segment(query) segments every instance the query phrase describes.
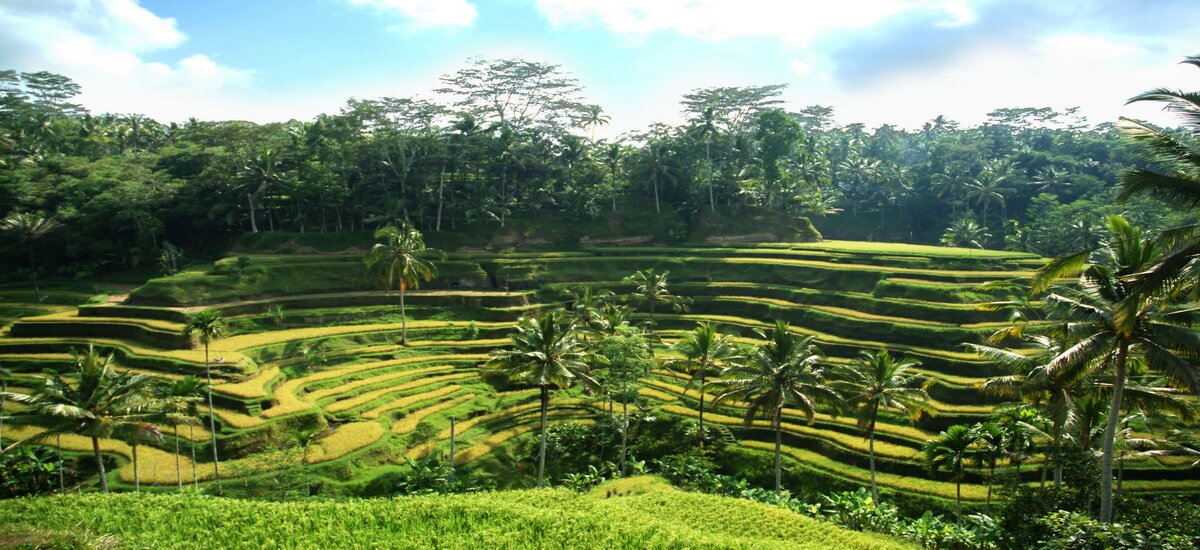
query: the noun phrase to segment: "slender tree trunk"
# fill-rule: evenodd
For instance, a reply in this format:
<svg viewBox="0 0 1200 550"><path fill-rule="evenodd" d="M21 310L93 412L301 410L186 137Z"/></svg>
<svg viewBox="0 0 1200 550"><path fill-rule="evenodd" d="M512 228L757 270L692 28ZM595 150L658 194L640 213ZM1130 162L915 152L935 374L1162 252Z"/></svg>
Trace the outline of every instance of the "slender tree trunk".
<svg viewBox="0 0 1200 550"><path fill-rule="evenodd" d="M182 482L182 474L178 427L176 424L173 428L175 443L175 458L177 473L177 482L179 491L182 492L183 487Z"/></svg>
<svg viewBox="0 0 1200 550"><path fill-rule="evenodd" d="M549 387L543 384L540 388L540 430L541 430L538 455L538 470L537 485L539 488L544 487L544 476L545 460L547 437L547 413L549 398Z"/></svg>
<svg viewBox="0 0 1200 550"><path fill-rule="evenodd" d="M781 495L781 432L780 409L775 409L773 422L775 430L775 494L777 498Z"/></svg>
<svg viewBox="0 0 1200 550"><path fill-rule="evenodd" d="M450 419L450 438L449 459L449 463L451 470L451 476L452 478L455 467L456 435L456 418L452 416Z"/></svg>
<svg viewBox="0 0 1200 550"><path fill-rule="evenodd" d="M1112 486L1114 445L1125 383L1127 360L1129 345L1127 341L1122 341L1117 351L1115 376L1112 399L1104 435L1101 474L1101 499L1100 522L1111 522L1113 502Z"/></svg>
<svg viewBox="0 0 1200 550"><path fill-rule="evenodd" d="M3 393L7 393L7 385L6 381L0 381L0 441L4 440L3 439L3 423L5 399Z"/></svg>
<svg viewBox="0 0 1200 550"><path fill-rule="evenodd" d="M713 213L715 213L715 203L713 187L713 163L712 163L710 150L711 146L711 138L706 141L706 157L708 169L708 188L710 199L710 208Z"/></svg>
<svg viewBox="0 0 1200 550"><path fill-rule="evenodd" d="M58 462L58 475L59 479L60 493L65 493L64 466L61 441L61 434L57 434L56 439L56 446Z"/></svg>
<svg viewBox="0 0 1200 550"><path fill-rule="evenodd" d="M956 479L956 523L961 524L961 476Z"/></svg>
<svg viewBox="0 0 1200 550"><path fill-rule="evenodd" d="M255 210L255 206L252 194L248 193L247 198L249 206L249 215L253 234L258 232L256 221Z"/></svg>
<svg viewBox="0 0 1200 550"><path fill-rule="evenodd" d="M109 486L100 447L99 438L93 435L92 440L94 456L97 463L98 470L101 487L104 493L109 493Z"/></svg>
<svg viewBox="0 0 1200 550"><path fill-rule="evenodd" d="M699 412L697 438L699 447L703 450L704 444L704 412L705 394L704 390L705 386L706 367L702 364L700 374L699 403Z"/></svg>
<svg viewBox="0 0 1200 550"><path fill-rule="evenodd" d="M990 506L992 498L992 493L994 482L995 460L991 460L989 463L989 474L987 490L987 494L985 508L985 514L990 516Z"/></svg>
<svg viewBox="0 0 1200 550"><path fill-rule="evenodd" d="M139 446L136 441L136 435L135 438L135 442L131 445L132 449L132 457L133 469L135 484L135 492L140 493L140 478L138 454L138 448Z"/></svg>
<svg viewBox="0 0 1200 550"><path fill-rule="evenodd" d="M212 447L214 479L216 484L218 495L222 493L220 481L219 468L219 461L217 441L217 430L215 426L215 408L213 403L211 370L209 359L209 347L207 342L205 342L205 361L207 385L207 397L209 409L210 425Z"/></svg>
<svg viewBox="0 0 1200 550"><path fill-rule="evenodd" d="M873 403L870 423L868 428L869 444L869 458L870 470L871 488L873 501L877 506L880 500L877 481L875 454L875 427L878 409L878 403Z"/></svg>
<svg viewBox="0 0 1200 550"><path fill-rule="evenodd" d="M402 318L402 332L401 345L407 345L407 326L405 308L405 290L402 285L400 292L400 306Z"/></svg>
<svg viewBox="0 0 1200 550"><path fill-rule="evenodd" d="M38 271L35 256L35 249L33 243L30 242L28 252L32 279L35 291L35 297L38 304L42 302L38 277Z"/></svg>
<svg viewBox="0 0 1200 550"><path fill-rule="evenodd" d="M1056 421L1054 428L1053 441L1053 451L1056 456L1061 451L1062 438L1062 425L1061 421ZM1060 489L1062 482L1063 475L1061 463L1055 460L1054 473L1054 487L1056 491ZM1052 458L1047 455L1047 463Z"/></svg>
<svg viewBox="0 0 1200 550"><path fill-rule="evenodd" d="M655 201L656 213L661 213L659 198L658 185L658 179L656 174L652 179L654 195Z"/></svg>
<svg viewBox="0 0 1200 550"><path fill-rule="evenodd" d="M443 207L444 202L443 197L445 174L444 166L439 175L438 200L438 204L435 228L436 231L441 231Z"/></svg>
<svg viewBox="0 0 1200 550"><path fill-rule="evenodd" d="M622 402L623 413L622 416L622 435L621 452L619 464L619 470L621 478L627 475L627 446L629 423L627 399Z"/></svg>
<svg viewBox="0 0 1200 550"><path fill-rule="evenodd" d="M196 441L194 435L194 426L189 426L189 435L191 451L191 468L193 476L193 486L198 488L198 477L196 459Z"/></svg>
<svg viewBox="0 0 1200 550"><path fill-rule="evenodd" d="M1114 494L1115 498L1119 498L1121 494L1123 481L1124 465L1125 467L1124 452L1119 461L1116 488Z"/></svg>

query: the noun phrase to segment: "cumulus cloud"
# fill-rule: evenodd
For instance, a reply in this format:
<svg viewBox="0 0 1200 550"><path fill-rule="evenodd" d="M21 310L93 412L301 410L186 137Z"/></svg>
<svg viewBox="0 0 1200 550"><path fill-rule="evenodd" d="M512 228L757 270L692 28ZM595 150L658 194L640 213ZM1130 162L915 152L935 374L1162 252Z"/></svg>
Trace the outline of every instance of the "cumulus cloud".
<svg viewBox="0 0 1200 550"><path fill-rule="evenodd" d="M160 17L133 0L16 0L0 5L0 27L7 30L0 35L0 65L27 71L46 70L68 75L84 88L79 101L96 112L137 112L168 120L179 120L189 116L216 115L230 98L223 93L227 90L246 87L252 80L252 72L221 64L205 54L193 53L174 62L152 61L150 56L181 47L187 39L173 18Z"/></svg>
<svg viewBox="0 0 1200 550"><path fill-rule="evenodd" d="M344 0L355 6L372 7L382 11L396 13L406 18L411 25L417 28L462 27L470 26L478 16L478 12L473 4L466 0ZM403 28L394 26L389 28Z"/></svg>

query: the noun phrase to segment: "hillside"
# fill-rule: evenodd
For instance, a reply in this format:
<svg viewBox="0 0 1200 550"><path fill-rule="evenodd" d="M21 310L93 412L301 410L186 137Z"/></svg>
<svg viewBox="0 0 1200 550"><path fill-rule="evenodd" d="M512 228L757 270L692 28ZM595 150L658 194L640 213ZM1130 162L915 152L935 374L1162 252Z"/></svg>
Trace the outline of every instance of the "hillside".
<svg viewBox="0 0 1200 550"><path fill-rule="evenodd" d="M410 345L399 346L398 295L372 289L359 254L246 255L149 282L131 292L125 302L65 308L21 318L0 336L0 365L28 375L68 365L70 349L89 341L115 349L123 366L168 377L203 373L203 350L180 336L186 315L204 307L222 311L230 332L210 346L217 365L218 445L228 464L222 476L262 480L294 459L314 466L331 490L355 495L381 475L403 468L404 459L448 454L451 416L458 419L456 463L462 468L520 487L521 444L537 427L536 391L489 378L479 369L491 351L507 345L506 335L518 317L561 304L563 290L578 284L628 293L621 279L639 269L670 270L671 290L694 300L687 312L656 312L657 333L667 345L699 321L711 320L749 344L776 319L788 320L797 333L814 335L832 362L844 363L863 351L884 347L921 361L920 371L937 380L930 390L937 413L913 423L892 415L881 417L878 431L879 483L888 491L939 502L954 498L955 484L929 474L920 457L921 444L951 424L977 421L1000 403L976 390L981 381L1003 371L962 350L963 342L977 342L1006 322L1006 311L982 311L977 304L1002 296L980 284L1028 277L1043 260L1027 254L908 245L833 241L705 246L586 248L565 252L451 252L435 281L407 294ZM866 444L853 419L822 414L809 426L798 411L784 410L784 453L790 480L832 488L859 485L868 480ZM186 449L197 441L198 457L210 456L207 430L197 429L142 446L141 483L174 486L177 462L190 472L191 456L174 454L177 440ZM688 419L697 416L698 395L685 376L660 366L642 379L645 405L663 418ZM1125 491L1186 491L1200 487L1197 471L1167 458L1127 462L1124 474ZM769 456L771 435L764 421L743 425L740 403L728 403L706 413L706 421L721 426L738 455L752 461ZM593 423L605 407L572 391L551 399L551 423ZM302 459L278 450L289 432L305 427L320 428L322 435ZM108 440L103 449L121 460L113 482L133 484L128 445ZM983 470L971 468L964 479L963 499L982 502L986 494ZM1034 483L1041 469L1036 459L1020 467L1001 462L997 470ZM62 443L70 452L87 452L91 442L69 435ZM20 292L10 291L14 310L22 310ZM200 480L212 476L201 457ZM306 364L316 348L324 361Z"/></svg>
<svg viewBox="0 0 1200 550"><path fill-rule="evenodd" d="M193 496L111 495L84 494L0 501L0 548L35 542L107 539L118 548L535 548L675 548L900 549L912 546L881 535L854 532L771 506L731 498L683 492L645 479L628 479L582 495L564 490L531 490L461 495L445 495L339 502L310 501L293 503L261 502ZM613 495L623 487L641 486L630 494ZM97 509L121 510L111 514L96 514Z"/></svg>

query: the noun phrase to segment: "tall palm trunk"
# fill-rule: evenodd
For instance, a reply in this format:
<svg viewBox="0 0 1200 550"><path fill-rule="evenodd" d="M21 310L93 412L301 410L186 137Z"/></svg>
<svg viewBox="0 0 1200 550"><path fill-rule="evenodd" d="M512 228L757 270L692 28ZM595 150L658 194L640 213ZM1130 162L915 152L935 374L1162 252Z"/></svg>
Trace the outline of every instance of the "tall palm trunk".
<svg viewBox="0 0 1200 550"><path fill-rule="evenodd" d="M775 494L777 498L781 495L781 421L780 417L781 413L780 408L777 408L774 413L773 423L775 431Z"/></svg>
<svg viewBox="0 0 1200 550"><path fill-rule="evenodd" d="M961 524L961 473L956 479L956 523Z"/></svg>
<svg viewBox="0 0 1200 550"><path fill-rule="evenodd" d="M1129 344L1127 340L1122 340L1117 352L1113 393L1104 434L1101 473L1101 499L1100 522L1110 522L1112 518L1113 506L1112 480L1113 474L1113 459L1114 445L1124 388Z"/></svg>
<svg viewBox="0 0 1200 550"><path fill-rule="evenodd" d="M213 461L214 478L219 496L221 492L219 469L219 460L217 442L217 431L215 425L215 408L213 403L211 371L209 357L209 345L205 341L205 362L207 385L207 399L208 401Z"/></svg>
<svg viewBox="0 0 1200 550"><path fill-rule="evenodd" d="M109 493L109 486L100 447L99 438L95 436L92 436L92 440L94 456L96 461L102 490L105 493Z"/></svg>
<svg viewBox="0 0 1200 550"><path fill-rule="evenodd" d="M699 403L698 429L697 434L697 438L700 448L704 448L704 422L705 384L706 367L702 364L700 374Z"/></svg>
<svg viewBox="0 0 1200 550"><path fill-rule="evenodd" d="M132 450L132 460L135 485L135 492L140 493L140 478L138 454L138 446L136 436L134 442L131 446Z"/></svg>
<svg viewBox="0 0 1200 550"><path fill-rule="evenodd" d="M198 487L198 477L196 459L196 441L194 435L194 426L189 426L189 435L191 451L191 467L193 478L193 486Z"/></svg>
<svg viewBox="0 0 1200 550"><path fill-rule="evenodd" d="M247 193L247 198L249 206L249 212L252 231L254 233L258 233L257 223L256 225L255 206L252 193Z"/></svg>
<svg viewBox="0 0 1200 550"><path fill-rule="evenodd" d="M404 283L401 283L400 296L400 305L402 320L402 332L401 345L407 345L407 324L405 308L405 296L406 290L404 287Z"/></svg>
<svg viewBox="0 0 1200 550"><path fill-rule="evenodd" d="M995 464L996 461L993 459L989 461L989 473L987 489L987 494L985 508L985 514L990 516L990 507L992 496L994 480Z"/></svg>
<svg viewBox="0 0 1200 550"><path fill-rule="evenodd" d="M878 408L878 402L872 403L872 411L870 421L868 428L870 477L873 502L878 505L880 500L877 482L875 451L875 431Z"/></svg>
<svg viewBox="0 0 1200 550"><path fill-rule="evenodd" d="M6 381L0 381L0 441L4 440L3 439L3 422L5 399L3 393L7 393L7 385Z"/></svg>
<svg viewBox="0 0 1200 550"><path fill-rule="evenodd" d="M179 491L182 492L183 485L182 484L182 475L180 451L178 426L173 426L175 445L175 458L177 474L177 482Z"/></svg>
<svg viewBox="0 0 1200 550"><path fill-rule="evenodd" d="M35 248L33 242L30 240L28 253L32 279L35 291L35 296L37 303L41 303L42 299L40 292L40 289L38 277L38 272L35 255Z"/></svg>
<svg viewBox="0 0 1200 550"><path fill-rule="evenodd" d="M64 464L61 441L61 434L56 435L56 446L58 462L58 475L59 479L60 493L65 493Z"/></svg>
<svg viewBox="0 0 1200 550"><path fill-rule="evenodd" d="M445 175L445 169L443 165L441 172L439 174L438 199L438 204L435 228L436 231L441 231L443 207L444 202L443 195Z"/></svg>
<svg viewBox="0 0 1200 550"><path fill-rule="evenodd" d="M658 185L658 178L656 173L652 179L654 195L655 201L656 213L661 213L659 198Z"/></svg>
<svg viewBox="0 0 1200 550"><path fill-rule="evenodd" d="M619 464L619 468L620 476L623 477L627 475L626 469L627 459L627 445L629 425L628 406L627 399L622 402L623 415L622 413L622 433L621 452Z"/></svg>
<svg viewBox="0 0 1200 550"><path fill-rule="evenodd" d="M540 385L540 438L538 456L538 470L537 485L539 488L544 486L544 477L545 459L547 439L547 414L549 398L549 388L545 385Z"/></svg>
<svg viewBox="0 0 1200 550"><path fill-rule="evenodd" d="M708 188L710 199L710 208L713 213L715 213L715 202L713 188L713 163L712 163L710 150L711 146L711 138L706 141L706 157L708 169Z"/></svg>

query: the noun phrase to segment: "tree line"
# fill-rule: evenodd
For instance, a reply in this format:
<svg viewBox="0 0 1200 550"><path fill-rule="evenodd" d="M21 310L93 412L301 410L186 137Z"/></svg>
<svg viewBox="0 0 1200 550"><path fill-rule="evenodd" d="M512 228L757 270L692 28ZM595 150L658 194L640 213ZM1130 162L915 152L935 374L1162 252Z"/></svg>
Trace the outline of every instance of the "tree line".
<svg viewBox="0 0 1200 550"><path fill-rule="evenodd" d="M550 213L570 219L600 219L635 202L694 216L740 208L760 208L813 219L825 233L844 238L936 242L946 233L948 244L1010 248L1052 255L1098 243L1106 214L1121 213L1144 228L1180 225L1192 215L1137 198L1115 205L1115 183L1122 168L1143 165L1112 123L1089 125L1075 109L1003 108L991 112L986 123L968 127L939 116L916 130L835 123L833 108L818 105L784 111L782 85L703 88L680 98L680 124L654 124L645 129L598 140L595 131L611 122L601 106L585 101L583 85L558 66L520 59L472 59L464 68L441 77L435 97L351 99L338 111L309 120L262 124L239 121L160 122L138 114L93 114L71 102L81 89L67 77L43 72L0 72L0 215L29 214L53 221L58 230L46 240L41 253L67 275L153 265L181 247L196 255L214 255L227 237L243 232L276 231L315 232L372 230L404 219L425 232L454 231L472 223L504 226L508 218Z"/></svg>

